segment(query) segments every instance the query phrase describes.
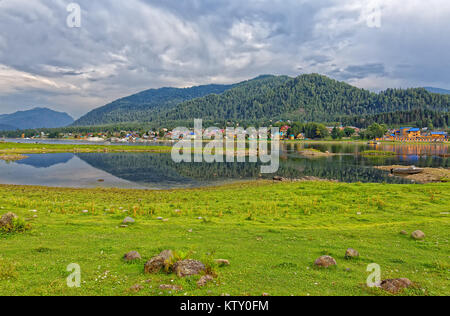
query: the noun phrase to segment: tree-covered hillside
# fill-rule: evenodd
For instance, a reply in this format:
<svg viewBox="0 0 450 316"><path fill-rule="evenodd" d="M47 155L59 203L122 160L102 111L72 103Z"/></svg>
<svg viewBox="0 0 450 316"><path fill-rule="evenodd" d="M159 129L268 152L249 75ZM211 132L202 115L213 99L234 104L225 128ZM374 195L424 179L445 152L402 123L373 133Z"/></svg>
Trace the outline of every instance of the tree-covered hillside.
<svg viewBox="0 0 450 316"><path fill-rule="evenodd" d="M233 85L207 85L183 89L173 88L150 89L125 98L120 99L90 112L76 121L73 126L86 126L112 124L128 122L140 122L151 121L158 112L170 109L185 101L192 99L202 97L211 94L219 94L233 87Z"/></svg>
<svg viewBox="0 0 450 316"><path fill-rule="evenodd" d="M288 119L293 120L330 122L343 115L360 115L416 109L432 109L438 111L448 111L450 104L450 96L429 93L424 88L403 90L397 89L389 89L378 94L354 87L342 82L335 81L324 76L314 74L312 75L304 75L296 78L278 77L273 77L257 81L251 81L228 91L218 96L210 96L185 102L165 113L161 113L155 118L160 121L169 120L184 120L196 118L215 120L223 119L236 120Z"/></svg>
<svg viewBox="0 0 450 316"><path fill-rule="evenodd" d="M340 82L318 74L311 74L292 78L285 76L263 76L231 86L218 86L214 85L182 89L167 88L146 91L114 102L91 112L76 122L77 126L113 124L129 122L148 123L161 126L171 123L191 121L196 118L213 121L261 122L271 120L281 120L333 122L343 117L370 115L418 109L448 112L450 103L450 95L430 93L425 88L409 89L389 89L380 93L375 93Z"/></svg>
<svg viewBox="0 0 450 316"><path fill-rule="evenodd" d="M347 126L353 126L362 128L366 128L374 123L383 124L390 126L408 125L423 128L427 127L430 128L442 128L446 129L450 124L450 112L437 112L432 110L420 108L408 111L399 111L386 113L382 113L370 115L341 117L338 121Z"/></svg>

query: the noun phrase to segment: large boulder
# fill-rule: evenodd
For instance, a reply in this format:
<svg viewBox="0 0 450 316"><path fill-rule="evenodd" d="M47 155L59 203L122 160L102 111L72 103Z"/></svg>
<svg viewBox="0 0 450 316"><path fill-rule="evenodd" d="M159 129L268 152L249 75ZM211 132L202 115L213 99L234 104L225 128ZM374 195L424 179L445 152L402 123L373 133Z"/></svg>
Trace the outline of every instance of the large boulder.
<svg viewBox="0 0 450 316"><path fill-rule="evenodd" d="M8 213L3 215L0 220L0 228L8 226L12 226L14 218L15 219L19 217L15 214L11 212Z"/></svg>
<svg viewBox="0 0 450 316"><path fill-rule="evenodd" d="M418 230L416 231L414 231L411 235L412 238L416 240L421 240L425 239L425 235L422 231Z"/></svg>
<svg viewBox="0 0 450 316"><path fill-rule="evenodd" d="M397 294L404 290L405 289L410 288L413 284L409 279L405 278L400 278L402 279L390 279L382 281L380 287L384 290L393 294Z"/></svg>
<svg viewBox="0 0 450 316"><path fill-rule="evenodd" d="M187 259L189 260L185 260L179 261L174 265L174 271L177 275L179 277L184 277L188 276L197 275L199 274L206 269L205 265L201 262L196 260Z"/></svg>
<svg viewBox="0 0 450 316"><path fill-rule="evenodd" d="M162 252L159 255L154 257L145 264L145 273L149 273L152 274L160 272L165 266L167 264L172 260L174 256L172 251L170 250L166 250Z"/></svg>
<svg viewBox="0 0 450 316"><path fill-rule="evenodd" d="M326 268L337 265L337 263L335 259L330 256L322 256L315 261L315 264L317 267Z"/></svg>
<svg viewBox="0 0 450 316"><path fill-rule="evenodd" d="M135 251L132 251L124 255L124 260L127 262L129 262L142 259L140 254L139 253Z"/></svg>

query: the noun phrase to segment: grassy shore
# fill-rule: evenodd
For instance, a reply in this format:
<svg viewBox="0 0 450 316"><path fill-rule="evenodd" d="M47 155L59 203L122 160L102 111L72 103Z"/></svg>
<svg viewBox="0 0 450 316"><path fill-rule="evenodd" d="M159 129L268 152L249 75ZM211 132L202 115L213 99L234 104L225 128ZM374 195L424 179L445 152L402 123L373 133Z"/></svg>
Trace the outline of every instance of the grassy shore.
<svg viewBox="0 0 450 316"><path fill-rule="evenodd" d="M82 153L105 152L113 153L122 152L141 152L164 153L168 153L171 151L171 147L165 146L138 146L116 145L91 145L59 144L35 144L13 143L0 143L0 154L30 154L53 153Z"/></svg>
<svg viewBox="0 0 450 316"><path fill-rule="evenodd" d="M367 264L376 263L382 267L382 279L405 277L415 282L416 287L406 291L402 295L450 295L449 237L450 227L448 208L450 201L450 184L404 185L317 183L276 183L262 181L213 188L169 191L148 191L105 189L71 189L13 186L0 186L0 213L11 211L32 223L32 230L24 233L0 235L0 295L261 295L265 293L272 295L388 295L380 290L369 289L365 285L368 274ZM180 279L173 275L147 275L143 273L145 261L165 249L171 249L181 253L192 251L192 258L202 260L206 258L227 259L232 263L229 267L217 268L217 284L212 283L204 288L198 288L196 282L199 277ZM81 288L68 288L66 284L67 266L72 263L81 265L82 281ZM336 268L321 271L313 266L314 260L325 253L333 256L339 264ZM125 253L134 250L141 254L144 260L133 264L125 264L121 259ZM404 230L410 233L419 229L427 234L425 241L417 241L399 233ZM361 252L360 260L344 260L344 253L349 246ZM159 290L161 284L182 285L183 291L173 292ZM125 216L136 218L136 223L126 228L119 227ZM140 283L144 289L138 293L129 292L129 287Z"/></svg>

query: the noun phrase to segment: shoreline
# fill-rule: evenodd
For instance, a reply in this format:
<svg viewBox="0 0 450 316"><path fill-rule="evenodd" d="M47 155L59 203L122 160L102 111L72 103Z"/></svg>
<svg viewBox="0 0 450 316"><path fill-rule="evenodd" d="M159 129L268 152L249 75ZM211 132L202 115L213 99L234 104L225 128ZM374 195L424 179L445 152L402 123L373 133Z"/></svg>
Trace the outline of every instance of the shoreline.
<svg viewBox="0 0 450 316"><path fill-rule="evenodd" d="M413 175L404 175L396 174L395 176L411 180L419 184L440 183L448 183L450 180L450 169L440 168L419 168L424 170L422 173ZM375 166L376 169L390 172L392 169L401 168L407 168L406 166L396 165L390 166Z"/></svg>

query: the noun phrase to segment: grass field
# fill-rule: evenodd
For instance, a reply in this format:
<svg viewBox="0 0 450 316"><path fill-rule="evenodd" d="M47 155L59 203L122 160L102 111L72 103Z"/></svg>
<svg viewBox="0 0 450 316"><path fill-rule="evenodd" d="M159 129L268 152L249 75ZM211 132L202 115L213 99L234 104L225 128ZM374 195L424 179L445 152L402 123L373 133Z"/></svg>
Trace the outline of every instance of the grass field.
<svg viewBox="0 0 450 316"><path fill-rule="evenodd" d="M171 152L171 147L165 146L138 146L116 145L83 145L67 144L69 145L61 144L33 144L0 142L0 154L29 154L52 153L82 153L105 152L113 153L122 152L141 152L164 153Z"/></svg>
<svg viewBox="0 0 450 316"><path fill-rule="evenodd" d="M276 295L388 295L380 290L370 289L365 286L368 275L367 264L376 263L382 267L382 279L404 277L414 281L417 287L405 291L402 295L450 295L450 223L449 218L450 184L408 185L315 183L276 183L262 181L255 183L236 184L215 188L167 191L151 191L100 189L70 189L10 186L0 186L0 214L12 211L32 223L32 230L24 233L0 235L0 295L261 295L265 293ZM180 279L173 275L146 275L143 270L146 261L164 249L171 249L180 253L192 252L193 259L227 259L232 263L229 267L215 268L218 275L217 281L201 289L196 286L199 277ZM72 263L80 264L82 276L81 288L68 288L66 284L67 266ZM314 268L315 258L328 253L337 260L339 266L326 270ZM137 251L144 257L141 262L130 264L124 263L121 259L125 253L133 250ZM410 233L418 229L424 231L427 236L424 241L416 241L399 233L404 230ZM356 248L362 256L355 260L345 260L344 255L348 247ZM182 285L183 290L178 292L163 291L158 288L162 284ZM126 216L134 217L137 223L126 228L119 227ZM138 293L129 292L129 287L139 283L145 288ZM157 219L159 216L170 220L165 222Z"/></svg>

